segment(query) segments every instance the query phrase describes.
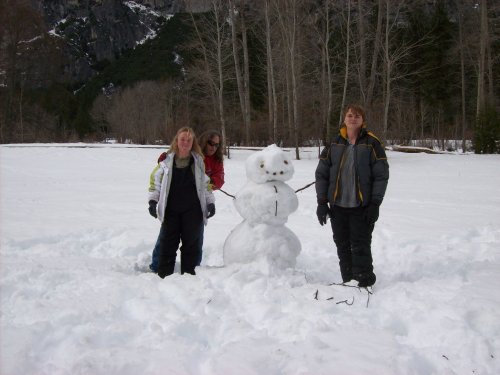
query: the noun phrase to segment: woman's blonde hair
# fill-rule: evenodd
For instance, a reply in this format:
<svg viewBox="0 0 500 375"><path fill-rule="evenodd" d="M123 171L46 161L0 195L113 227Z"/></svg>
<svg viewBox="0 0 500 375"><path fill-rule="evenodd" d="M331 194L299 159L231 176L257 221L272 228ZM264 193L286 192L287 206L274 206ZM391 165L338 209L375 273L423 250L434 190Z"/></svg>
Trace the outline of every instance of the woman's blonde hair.
<svg viewBox="0 0 500 375"><path fill-rule="evenodd" d="M188 133L188 136L191 136L193 140L191 151L193 151L197 153L202 157L204 157L203 153L199 144L197 140L196 135L193 129L190 127L185 126L179 129L176 134L170 145L169 153L173 153L178 154L179 149L178 148L178 139L180 134L185 132Z"/></svg>

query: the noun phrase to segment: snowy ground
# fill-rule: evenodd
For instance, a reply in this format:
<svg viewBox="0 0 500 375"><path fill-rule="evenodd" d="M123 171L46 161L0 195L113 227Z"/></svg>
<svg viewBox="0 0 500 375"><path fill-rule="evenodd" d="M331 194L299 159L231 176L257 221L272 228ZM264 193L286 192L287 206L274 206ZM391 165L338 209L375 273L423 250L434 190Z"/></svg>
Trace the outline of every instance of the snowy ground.
<svg viewBox="0 0 500 375"><path fill-rule="evenodd" d="M365 290L329 284L341 281L330 228L317 224L314 187L298 193L299 207L286 224L299 238L303 246L295 269L284 274L266 275L257 264L223 266L222 249L225 238L241 220L230 197L217 191L216 213L205 230L204 263L195 276L175 274L163 280L145 271L160 226L148 215L146 197L148 177L160 150L156 148L127 148L118 145L96 148L33 147L0 147L1 224L0 284L1 288L0 375L74 375L201 374L206 375L377 374L500 374L500 156L442 155L388 153L391 175L386 196L373 237L374 265L378 280L370 297ZM231 159L225 161L226 177L225 191L234 194L246 183L244 161L252 151L233 151ZM289 185L296 190L314 180L317 149L302 151L302 161L294 160L295 174Z"/></svg>

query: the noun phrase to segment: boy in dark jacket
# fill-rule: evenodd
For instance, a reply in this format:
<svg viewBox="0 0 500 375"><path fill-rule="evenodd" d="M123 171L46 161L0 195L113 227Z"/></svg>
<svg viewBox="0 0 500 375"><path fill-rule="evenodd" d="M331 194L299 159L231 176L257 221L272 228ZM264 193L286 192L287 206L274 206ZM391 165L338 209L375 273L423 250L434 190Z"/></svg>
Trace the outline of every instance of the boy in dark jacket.
<svg viewBox="0 0 500 375"><path fill-rule="evenodd" d="M389 167L383 146L373 133L367 131L365 123L365 114L363 108L357 105L348 105L345 110L344 123L338 135L329 146L323 150L315 173L315 184L317 196L317 217L321 225L325 225L330 215L333 236L337 249L341 274L343 282L348 282L353 279L358 281L358 287L368 287L375 283L376 277L373 271L373 263L371 251L371 242L374 225L379 215L379 208L383 200L389 179Z"/></svg>

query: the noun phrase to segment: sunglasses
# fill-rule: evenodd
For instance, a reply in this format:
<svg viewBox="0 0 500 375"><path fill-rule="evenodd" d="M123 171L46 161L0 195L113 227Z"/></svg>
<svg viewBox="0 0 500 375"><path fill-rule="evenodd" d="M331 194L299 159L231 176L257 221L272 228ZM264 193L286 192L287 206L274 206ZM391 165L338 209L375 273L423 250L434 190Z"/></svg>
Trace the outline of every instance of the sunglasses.
<svg viewBox="0 0 500 375"><path fill-rule="evenodd" d="M209 140L208 139L207 144L208 144L213 147L217 147L218 148L220 144L218 143L214 143L213 141Z"/></svg>

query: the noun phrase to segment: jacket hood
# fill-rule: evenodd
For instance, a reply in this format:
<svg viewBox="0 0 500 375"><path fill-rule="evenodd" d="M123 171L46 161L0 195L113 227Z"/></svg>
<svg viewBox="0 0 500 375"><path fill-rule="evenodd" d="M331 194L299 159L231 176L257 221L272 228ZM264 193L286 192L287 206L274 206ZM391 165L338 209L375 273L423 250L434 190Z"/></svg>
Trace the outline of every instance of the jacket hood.
<svg viewBox="0 0 500 375"><path fill-rule="evenodd" d="M347 133L347 129L346 125L343 125L340 129L340 135L346 140L348 140ZM366 125L363 124L360 130L360 132L358 138L360 138L366 135L367 131Z"/></svg>

